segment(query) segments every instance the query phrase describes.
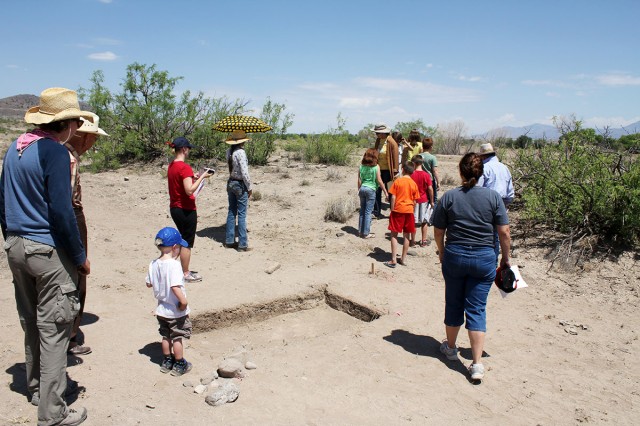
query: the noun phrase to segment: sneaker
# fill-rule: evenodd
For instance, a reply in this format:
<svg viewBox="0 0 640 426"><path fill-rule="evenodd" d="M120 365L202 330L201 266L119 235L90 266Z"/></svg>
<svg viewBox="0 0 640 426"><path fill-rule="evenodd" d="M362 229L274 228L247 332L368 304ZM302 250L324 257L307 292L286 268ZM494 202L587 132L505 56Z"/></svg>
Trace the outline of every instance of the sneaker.
<svg viewBox="0 0 640 426"><path fill-rule="evenodd" d="M35 406L38 406L40 401L39 392L37 391L32 394L30 403Z"/></svg>
<svg viewBox="0 0 640 426"><path fill-rule="evenodd" d="M469 367L469 371L471 375L471 379L474 380L482 380L484 376L484 372L485 372L483 364L471 364Z"/></svg>
<svg viewBox="0 0 640 426"><path fill-rule="evenodd" d="M250 247L238 247L237 250L239 252L246 252L254 250Z"/></svg>
<svg viewBox="0 0 640 426"><path fill-rule="evenodd" d="M70 347L67 352L71 355L87 355L91 353L92 353L92 351L90 347L82 345L75 345L77 346Z"/></svg>
<svg viewBox="0 0 640 426"><path fill-rule="evenodd" d="M192 369L192 364L184 359L183 360L175 362L171 371L171 375L176 376L182 376L182 375L187 373L188 372Z"/></svg>
<svg viewBox="0 0 640 426"><path fill-rule="evenodd" d="M237 248L238 245L237 242L229 243L225 243L227 242L223 243L223 247L226 248Z"/></svg>
<svg viewBox="0 0 640 426"><path fill-rule="evenodd" d="M202 281L202 277L199 275L191 271L190 271L188 275L184 276L184 282L189 283Z"/></svg>
<svg viewBox="0 0 640 426"><path fill-rule="evenodd" d="M87 418L87 412L86 408L82 407L79 412L73 409L69 409L68 413L66 418L61 421L57 426L74 426L79 425L84 422Z"/></svg>
<svg viewBox="0 0 640 426"><path fill-rule="evenodd" d="M167 373L171 371L174 365L175 361L174 357L172 356L165 356L163 360L160 365L160 371L163 373Z"/></svg>
<svg viewBox="0 0 640 426"><path fill-rule="evenodd" d="M447 340L444 340L440 347L440 352L444 354L447 358L449 360L457 360L458 358L458 351L457 346L453 348L450 348L448 344Z"/></svg>

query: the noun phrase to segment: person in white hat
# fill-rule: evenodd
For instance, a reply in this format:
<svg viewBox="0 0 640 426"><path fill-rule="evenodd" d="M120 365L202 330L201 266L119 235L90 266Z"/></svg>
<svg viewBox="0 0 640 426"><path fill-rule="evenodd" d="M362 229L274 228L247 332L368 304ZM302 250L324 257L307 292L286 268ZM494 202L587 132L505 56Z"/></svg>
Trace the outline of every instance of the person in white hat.
<svg viewBox="0 0 640 426"><path fill-rule="evenodd" d="M238 130L233 132L224 142L230 146L226 153L230 176L227 184L228 200L229 205L226 226L225 247L230 248L237 247L237 250L243 252L252 250L248 245L246 218L248 206L248 200L252 193L252 184L249 173L248 166L248 160L244 148L244 143L250 140L244 131ZM236 221L237 220L238 238L238 242L236 246L235 239Z"/></svg>
<svg viewBox="0 0 640 426"><path fill-rule="evenodd" d="M99 127L99 119L98 115L91 113L93 121L85 120L74 136L64 145L70 151L71 172L72 204L78 225L82 241L87 252L88 250L87 226L82 204L82 196L79 169L80 157L86 152L93 147L100 136L109 136L104 130ZM80 324L84 310L87 287L87 276L80 274L78 281L78 285L80 304L80 309L74 323L71 334L68 352L73 355L86 355L91 353L91 348L78 342L78 336L80 328Z"/></svg>
<svg viewBox="0 0 640 426"><path fill-rule="evenodd" d="M38 425L78 425L86 419L87 412L84 407L77 411L68 408L65 399L67 384L67 349L72 326L80 306L78 295L78 274L89 274L90 268L70 200L72 194L69 152L62 144L68 142L82 124L82 119L93 120L92 113L80 110L76 92L65 88L49 88L40 93L40 105L30 108L25 115L25 121L38 127L19 136L7 150L0 179L0 222L9 266L12 272L17 310L24 333L26 382L32 405L38 405Z"/></svg>
<svg viewBox="0 0 640 426"><path fill-rule="evenodd" d="M391 136L391 129L384 122L376 125L371 130L376 134L376 141L374 147L378 152L378 164L380 168L382 181L386 187L392 181L399 171L399 151L398 144ZM382 218L382 189L378 188L376 192L376 196L373 213L376 218Z"/></svg>

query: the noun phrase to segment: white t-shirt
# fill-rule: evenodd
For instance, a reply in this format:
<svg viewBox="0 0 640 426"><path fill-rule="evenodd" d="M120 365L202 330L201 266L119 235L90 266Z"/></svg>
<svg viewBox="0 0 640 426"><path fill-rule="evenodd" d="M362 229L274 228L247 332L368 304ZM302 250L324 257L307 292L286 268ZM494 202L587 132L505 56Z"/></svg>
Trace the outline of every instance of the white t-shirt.
<svg viewBox="0 0 640 426"><path fill-rule="evenodd" d="M180 261L173 259L164 260L156 259L150 263L146 283L152 285L154 296L158 302L155 314L167 318L179 318L189 314L190 310L189 305L185 311L178 310L179 300L170 288L179 286L186 298L186 293L183 282L183 273Z"/></svg>

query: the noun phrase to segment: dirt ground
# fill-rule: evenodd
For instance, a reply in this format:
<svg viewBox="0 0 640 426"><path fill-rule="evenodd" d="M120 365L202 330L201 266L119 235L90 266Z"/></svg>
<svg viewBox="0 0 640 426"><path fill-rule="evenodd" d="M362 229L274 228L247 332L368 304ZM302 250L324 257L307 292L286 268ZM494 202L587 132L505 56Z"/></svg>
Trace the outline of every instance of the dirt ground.
<svg viewBox="0 0 640 426"><path fill-rule="evenodd" d="M161 227L171 225L163 166L83 175L84 204L89 227L89 257L92 263L83 333L93 354L69 358L68 375L80 385L80 392L70 397L71 407L85 406L89 411L88 425L257 424L481 424L568 425L582 423L636 424L640 413L640 371L637 367L640 288L638 258L626 253L618 259L588 263L580 273L549 265L548 248L524 248L514 228L514 258L529 286L503 299L494 287L489 300L485 366L488 370L481 386L468 382L466 370L471 355L466 334L460 334L461 362L447 362L437 349L443 337L444 285L434 245L417 249L406 265L390 270L381 263L391 256L386 220L373 221L374 240L357 238L357 212L344 224L323 221L328 201L348 194L356 199L357 167L306 166L277 155L268 166L250 169L261 199L250 203L248 221L251 252L241 253L222 247L227 206L223 166L198 198L199 224L191 265L205 280L186 286L197 332L187 344L186 356L195 368L181 379L159 373L160 351L152 292L143 283L149 261L157 255L152 238ZM0 424L35 424L36 408L27 403L22 338L5 253L0 258L1 305L0 323L5 331L0 336L5 386L0 387ZM239 381L240 398L234 403L212 408L184 382L196 383L226 356L241 351L258 366ZM455 184L458 157L440 156L441 172ZM344 312L383 313L377 320L363 321Z"/></svg>

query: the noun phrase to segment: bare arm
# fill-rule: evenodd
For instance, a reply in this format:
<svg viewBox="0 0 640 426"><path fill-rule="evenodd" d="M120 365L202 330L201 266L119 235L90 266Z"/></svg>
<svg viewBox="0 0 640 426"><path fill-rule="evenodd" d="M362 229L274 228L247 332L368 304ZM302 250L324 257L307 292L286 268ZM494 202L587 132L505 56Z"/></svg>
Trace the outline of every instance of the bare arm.
<svg viewBox="0 0 640 426"><path fill-rule="evenodd" d="M389 194L390 200L390 210L393 211L395 206L395 196L393 194Z"/></svg>
<svg viewBox="0 0 640 426"><path fill-rule="evenodd" d="M497 229L501 252L500 267L506 267L510 266L509 256L510 254L510 229L509 225L498 225Z"/></svg>
<svg viewBox="0 0 640 426"><path fill-rule="evenodd" d="M186 309L188 304L187 300L182 290L179 286L174 286L170 288L174 294L178 299L179 300L178 309L182 311Z"/></svg>
<svg viewBox="0 0 640 426"><path fill-rule="evenodd" d="M436 243L440 262L442 263L443 262L444 250L444 243L445 229L434 227L434 239Z"/></svg>
<svg viewBox="0 0 640 426"><path fill-rule="evenodd" d="M213 175L205 172L201 175L199 175L195 181L192 177L188 177L183 180L183 184L185 192L189 196L193 195L202 181L206 178L208 178Z"/></svg>
<svg viewBox="0 0 640 426"><path fill-rule="evenodd" d="M435 166L433 167L433 171L434 183L435 181L434 187L437 189L439 189L440 185L439 183L440 181L439 177L438 168L439 167Z"/></svg>

